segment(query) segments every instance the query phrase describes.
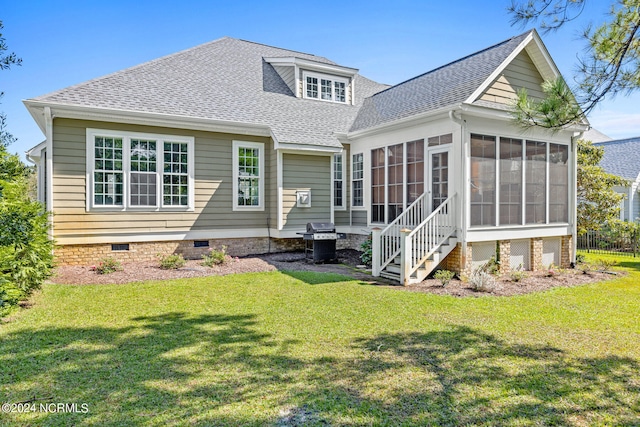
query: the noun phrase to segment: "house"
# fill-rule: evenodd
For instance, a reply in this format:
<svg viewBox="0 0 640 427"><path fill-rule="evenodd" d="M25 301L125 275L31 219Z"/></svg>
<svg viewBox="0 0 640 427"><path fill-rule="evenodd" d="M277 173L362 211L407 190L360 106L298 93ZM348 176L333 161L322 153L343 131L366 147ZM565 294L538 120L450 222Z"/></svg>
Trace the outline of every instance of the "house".
<svg viewBox="0 0 640 427"><path fill-rule="evenodd" d="M621 203L620 219L626 221L637 221L640 217L640 196L638 193L640 190L640 137L626 139L612 140L602 142L594 143L595 146L604 148L604 155L600 163L604 170L609 173L620 176L627 181L628 186L624 187L614 187L615 191L626 196Z"/></svg>
<svg viewBox="0 0 640 427"><path fill-rule="evenodd" d="M53 231L60 263L85 264L110 254L125 259L151 259L158 253L179 252L196 258L209 246L226 244L233 255L283 250L301 245L298 234L310 222L335 222L338 231L348 234L345 244L356 248L372 232L375 275L386 275L405 283L421 280L438 265L467 274L493 257L500 258L504 272L512 268L535 269L551 263L567 266L574 258L575 226L576 139L589 123L553 133L534 128L526 132L512 124L508 110L517 90L524 86L534 98L542 96L541 82L560 75L535 29L391 87L364 78L357 70L313 55L231 38L224 38L24 102L47 139L28 153L40 167L41 198L53 213Z"/></svg>

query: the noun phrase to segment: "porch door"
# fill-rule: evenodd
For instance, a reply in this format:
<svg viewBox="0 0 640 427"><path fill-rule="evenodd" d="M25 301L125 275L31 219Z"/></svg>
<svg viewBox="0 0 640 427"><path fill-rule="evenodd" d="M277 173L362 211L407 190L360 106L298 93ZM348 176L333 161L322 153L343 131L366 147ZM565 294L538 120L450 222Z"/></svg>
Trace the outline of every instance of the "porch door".
<svg viewBox="0 0 640 427"><path fill-rule="evenodd" d="M428 174L429 180L427 190L429 193L429 211L432 211L442 204L449 196L449 148L435 147L427 149L428 169Z"/></svg>

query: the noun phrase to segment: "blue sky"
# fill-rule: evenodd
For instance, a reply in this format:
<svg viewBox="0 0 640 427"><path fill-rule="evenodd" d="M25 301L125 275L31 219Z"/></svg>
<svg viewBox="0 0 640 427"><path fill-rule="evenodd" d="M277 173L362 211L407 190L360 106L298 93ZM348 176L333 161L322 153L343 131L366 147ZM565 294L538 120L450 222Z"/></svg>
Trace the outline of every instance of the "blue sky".
<svg viewBox="0 0 640 427"><path fill-rule="evenodd" d="M9 150L22 153L45 139L21 101L28 99L226 36L239 38L327 57L342 65L358 68L362 75L382 83L395 84L523 32L529 28L511 25L506 8L511 0L480 2L476 0L424 1L337 1L311 2L289 1L164 1L62 1L0 0L0 19L4 24L3 33L10 51L15 51L23 60L23 66L0 72L0 90L5 92L0 108L7 115L9 131L19 139ZM579 22L556 33L542 34L542 38L560 70L569 82L573 81L576 58L584 47L577 37L578 31L589 22L602 22L609 1L589 2ZM593 126L613 138L640 136L640 94L604 101L589 117Z"/></svg>

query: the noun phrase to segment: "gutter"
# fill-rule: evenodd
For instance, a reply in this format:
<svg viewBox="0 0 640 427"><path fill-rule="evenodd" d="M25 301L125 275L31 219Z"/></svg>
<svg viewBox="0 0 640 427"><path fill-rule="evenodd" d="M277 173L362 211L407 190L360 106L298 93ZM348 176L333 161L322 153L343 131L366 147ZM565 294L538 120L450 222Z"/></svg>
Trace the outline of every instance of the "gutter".
<svg viewBox="0 0 640 427"><path fill-rule="evenodd" d="M53 116L50 107L45 107L44 110L45 134L46 138L46 176L44 178L46 182L46 186L44 190L46 197L46 203L45 207L49 215L49 222L48 235L50 239L53 239L53 211L54 207L53 200L53 140Z"/></svg>

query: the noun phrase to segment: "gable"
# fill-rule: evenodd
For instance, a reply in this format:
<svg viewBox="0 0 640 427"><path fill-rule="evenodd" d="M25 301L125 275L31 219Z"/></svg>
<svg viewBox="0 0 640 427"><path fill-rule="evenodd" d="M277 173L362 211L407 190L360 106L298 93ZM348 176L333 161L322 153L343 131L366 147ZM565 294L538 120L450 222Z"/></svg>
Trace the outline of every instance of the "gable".
<svg viewBox="0 0 640 427"><path fill-rule="evenodd" d="M522 50L484 92L480 96L478 100L486 101L509 105L517 96L517 92L522 88L526 89L530 97L536 100L544 98L541 86L544 80L526 50Z"/></svg>

